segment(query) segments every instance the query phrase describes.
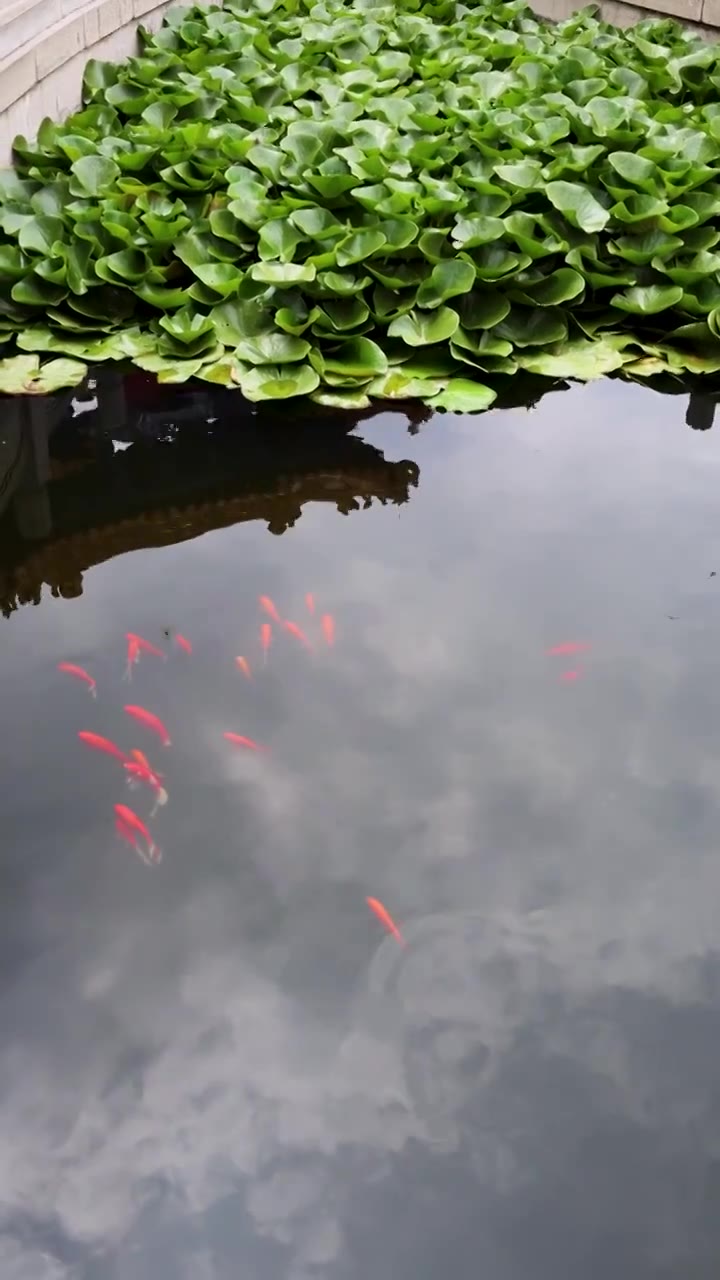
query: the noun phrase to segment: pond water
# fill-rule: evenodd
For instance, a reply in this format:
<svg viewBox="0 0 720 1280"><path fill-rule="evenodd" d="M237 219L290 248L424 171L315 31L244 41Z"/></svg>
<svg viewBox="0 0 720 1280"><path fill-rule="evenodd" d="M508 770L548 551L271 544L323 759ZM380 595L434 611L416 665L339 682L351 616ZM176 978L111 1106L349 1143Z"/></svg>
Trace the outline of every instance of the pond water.
<svg viewBox="0 0 720 1280"><path fill-rule="evenodd" d="M446 1273L455 1279L716 1280L720 1251L720 679L720 430L690 431L711 421L709 406L607 380L473 418L382 412L349 425L331 416L266 422L233 399L175 392L156 402L111 390L67 413L49 437L50 482L10 497L0 533L2 727L0 901L0 1273L4 1280L430 1280ZM145 752L169 797L153 818L151 788L129 789L123 763L78 741L81 730ZM130 806L149 827L163 857L143 860L113 827L116 803ZM277 624L263 665L259 595L302 628L311 649ZM151 710L168 727L171 747L122 711L128 703ZM167 652L166 660L144 651L124 681L128 630ZM402 929L403 947L367 907L376 897ZM97 682L97 699L56 663L79 663ZM229 743L226 731L253 738L263 753ZM334 646L327 645L319 617L333 616Z"/></svg>

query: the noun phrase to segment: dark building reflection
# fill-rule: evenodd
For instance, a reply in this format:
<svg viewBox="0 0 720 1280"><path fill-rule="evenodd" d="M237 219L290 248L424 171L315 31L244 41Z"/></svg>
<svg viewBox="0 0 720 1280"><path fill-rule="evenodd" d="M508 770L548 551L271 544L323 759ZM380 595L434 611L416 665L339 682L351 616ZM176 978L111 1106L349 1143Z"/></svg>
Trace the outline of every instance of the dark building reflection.
<svg viewBox="0 0 720 1280"><path fill-rule="evenodd" d="M83 593L83 573L94 565L131 550L169 545L241 521L262 520L277 536L295 527L307 502L330 503L343 514L369 508L373 502L403 504L419 481L418 465L408 460L390 461L377 449L350 432L378 409L353 412L324 410L315 405L282 411L251 406L236 393L201 387L159 387L147 374L122 375L112 370L102 372L75 396L6 400L0 433L0 606L6 616L23 603L38 603L44 586L67 599ZM430 411L413 404L407 417L414 428Z"/></svg>

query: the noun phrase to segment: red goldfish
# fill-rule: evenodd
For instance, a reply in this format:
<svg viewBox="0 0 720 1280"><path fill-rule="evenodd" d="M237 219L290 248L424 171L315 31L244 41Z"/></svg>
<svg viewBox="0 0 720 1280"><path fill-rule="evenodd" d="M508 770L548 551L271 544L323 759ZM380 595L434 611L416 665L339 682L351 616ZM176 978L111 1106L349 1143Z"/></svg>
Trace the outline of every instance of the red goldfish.
<svg viewBox="0 0 720 1280"><path fill-rule="evenodd" d="M223 737L234 745L241 746L256 751L266 751L269 749L248 738L232 732L225 732Z"/></svg>
<svg viewBox="0 0 720 1280"><path fill-rule="evenodd" d="M259 602L260 606L275 623L280 624L281 620L280 616L274 603L268 596L259 596Z"/></svg>
<svg viewBox="0 0 720 1280"><path fill-rule="evenodd" d="M380 901L371 897L367 897L366 901L369 907L388 931L396 940L402 946L406 946L406 941L399 929L386 909Z"/></svg>
<svg viewBox="0 0 720 1280"><path fill-rule="evenodd" d="M272 639L272 626L268 623L263 623L260 628L260 633L261 645L263 652L263 665L267 665L267 657Z"/></svg>
<svg viewBox="0 0 720 1280"><path fill-rule="evenodd" d="M116 825L118 820L132 833L137 832L145 840L148 847L148 855L153 862L160 862L162 857L160 849L156 846L145 823L127 806L117 804L113 807L116 815Z"/></svg>
<svg viewBox="0 0 720 1280"><path fill-rule="evenodd" d="M133 665L138 663L140 655L140 648L137 637L129 634L128 638L127 656L125 672L123 678L127 681L131 681Z"/></svg>
<svg viewBox="0 0 720 1280"><path fill-rule="evenodd" d="M581 672L576 669L572 670L567 670L561 674L560 679L564 682L573 682L580 678Z"/></svg>
<svg viewBox="0 0 720 1280"><path fill-rule="evenodd" d="M587 651L591 648L590 644L574 642L565 642L552 647L546 651L549 656L565 656Z"/></svg>
<svg viewBox="0 0 720 1280"><path fill-rule="evenodd" d="M314 597L311 593L305 594L305 601L307 609L310 615L314 617L315 611L315 604Z"/></svg>
<svg viewBox="0 0 720 1280"><path fill-rule="evenodd" d="M334 618L329 614L323 614L321 621L321 627L328 647L333 647L335 639L335 625Z"/></svg>
<svg viewBox="0 0 720 1280"><path fill-rule="evenodd" d="M149 767L135 761L129 761L124 764L125 770L129 773L128 781L131 786L144 783L150 787L154 794L154 803L151 817L156 814L158 808L163 806L167 803L168 795L160 781L160 777Z"/></svg>
<svg viewBox="0 0 720 1280"><path fill-rule="evenodd" d="M193 653L192 643L185 637L179 633L175 635L175 642L178 648L179 648L189 655Z"/></svg>
<svg viewBox="0 0 720 1280"><path fill-rule="evenodd" d="M248 680L252 679L249 663L243 656L239 656L234 660L237 666Z"/></svg>
<svg viewBox="0 0 720 1280"><path fill-rule="evenodd" d="M293 622L285 620L283 623L284 628L292 635L308 650L312 652L314 648L305 634L299 626Z"/></svg>
<svg viewBox="0 0 720 1280"><path fill-rule="evenodd" d="M96 681L85 669L72 663L61 662L56 665L58 671L71 675L86 684L93 698L96 698Z"/></svg>
<svg viewBox="0 0 720 1280"><path fill-rule="evenodd" d="M152 770L146 755L139 749L132 749L130 752L130 756L137 762L145 767L149 771L153 772L158 778L162 779L164 775L158 771L153 769Z"/></svg>
<svg viewBox="0 0 720 1280"><path fill-rule="evenodd" d="M111 741L94 733L86 731L80 731L78 734L79 739L87 745L95 749L110 755L124 763L127 758L125 753Z"/></svg>
<svg viewBox="0 0 720 1280"><path fill-rule="evenodd" d="M147 728L158 735L165 746L169 746L171 742L167 729L162 722L157 716L141 707L130 705L125 705L124 710L127 714L136 719Z"/></svg>
<svg viewBox="0 0 720 1280"><path fill-rule="evenodd" d="M130 641L135 641L139 651L163 658L167 657L163 650L135 633L126 633L126 638Z"/></svg>
<svg viewBox="0 0 720 1280"><path fill-rule="evenodd" d="M141 859L147 865L151 865L150 860L139 846L135 835L132 829L123 821L118 817L115 818L115 829L118 836L131 846Z"/></svg>

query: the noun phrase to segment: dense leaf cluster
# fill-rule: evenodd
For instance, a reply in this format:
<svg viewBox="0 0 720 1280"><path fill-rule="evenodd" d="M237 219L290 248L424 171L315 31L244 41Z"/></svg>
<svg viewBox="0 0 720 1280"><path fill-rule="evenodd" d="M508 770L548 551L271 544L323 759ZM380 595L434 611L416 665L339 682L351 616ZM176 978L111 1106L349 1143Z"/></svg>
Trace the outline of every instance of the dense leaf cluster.
<svg viewBox="0 0 720 1280"><path fill-rule="evenodd" d="M0 178L0 390L43 390L81 377L84 363L125 358L171 382L196 377L240 388L252 400L308 394L325 403L363 405L369 396L414 396L444 407L483 408L494 400L493 381L517 370L584 378L624 366L632 373L720 371L720 48L700 42L670 21L651 21L621 32L585 11L553 27L521 4L343 0L233 0L227 8L175 8L157 35L142 32L143 53L121 65L92 62L86 68L83 109L61 124L45 120L34 143L15 139L16 171Z"/></svg>

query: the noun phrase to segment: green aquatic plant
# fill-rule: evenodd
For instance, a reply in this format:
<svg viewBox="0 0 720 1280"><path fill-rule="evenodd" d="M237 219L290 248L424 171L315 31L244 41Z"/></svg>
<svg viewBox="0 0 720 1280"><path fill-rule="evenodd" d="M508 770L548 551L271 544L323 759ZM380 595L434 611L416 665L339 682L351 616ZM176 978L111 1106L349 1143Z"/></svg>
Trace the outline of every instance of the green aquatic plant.
<svg viewBox="0 0 720 1280"><path fill-rule="evenodd" d="M241 389L251 401L309 395L323 404L362 406L372 397L418 398L447 409L487 408L498 380L519 371L582 380L620 369L634 377L720 371L720 46L705 44L670 21L653 20L621 32L586 10L556 26L539 19L523 4L356 0L234 0L226 8L172 8L157 35L140 29L142 52L121 65L90 61L85 72L82 109L60 124L45 119L35 140L14 139L15 170L0 174L0 391L43 391L79 381L89 363L128 360L167 383L196 378Z"/></svg>

